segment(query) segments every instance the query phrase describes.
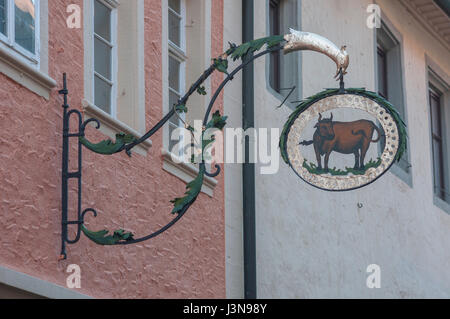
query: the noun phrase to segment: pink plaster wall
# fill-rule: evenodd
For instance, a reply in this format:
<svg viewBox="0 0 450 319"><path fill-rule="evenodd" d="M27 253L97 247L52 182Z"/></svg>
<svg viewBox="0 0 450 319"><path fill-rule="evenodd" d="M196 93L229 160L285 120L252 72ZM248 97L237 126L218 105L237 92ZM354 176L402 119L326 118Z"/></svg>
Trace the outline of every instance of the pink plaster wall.
<svg viewBox="0 0 450 319"><path fill-rule="evenodd" d="M225 260L223 171L217 178L219 182L212 198L202 193L186 215L169 231L149 241L137 245L108 247L96 245L83 236L77 244L68 246L68 260L57 262L60 246L62 100L55 88L48 102L5 76L0 74L0 223L0 265L65 286L67 276L66 269L69 264L78 264L81 268L81 292L99 298L225 298ZM146 235L172 219L170 200L185 193L185 183L162 170L162 131L152 137L153 146L146 157L135 154L131 159L123 153L108 157L84 151L83 182L83 208L92 207L100 213L97 218L87 217L90 228L95 230L106 228L110 230L121 228L132 231L137 236ZM60 84L62 72L68 72L69 104L79 109L83 95L83 29L68 29L65 22L67 1L52 0L49 5L49 75ZM161 1L145 1L145 48L147 129L162 117L161 20ZM217 57L223 50L223 0L214 0L212 14L212 55ZM94 142L105 138L101 134L89 128L87 134ZM222 75L218 74L212 78L213 87L217 87ZM220 109L224 106L221 97L217 104ZM82 4L83 0L71 0L70 3Z"/></svg>

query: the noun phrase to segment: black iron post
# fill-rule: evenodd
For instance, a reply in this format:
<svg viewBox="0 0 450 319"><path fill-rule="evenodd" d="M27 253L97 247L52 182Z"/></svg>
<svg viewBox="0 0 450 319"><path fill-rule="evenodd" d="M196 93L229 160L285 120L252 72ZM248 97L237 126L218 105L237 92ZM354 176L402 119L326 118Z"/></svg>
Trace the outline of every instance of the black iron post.
<svg viewBox="0 0 450 319"><path fill-rule="evenodd" d="M69 106L67 103L67 96L68 94L66 78L66 72L63 75L63 89L58 92L60 94L64 96L63 111L63 123L62 154L62 190L61 188L62 196L62 231L61 235L62 239L62 245L61 250L60 259L66 259L67 255L66 254L67 225L65 222L67 222L68 198L68 182L67 178L68 172L68 137L69 131L68 110Z"/></svg>
<svg viewBox="0 0 450 319"><path fill-rule="evenodd" d="M244 297L247 299L256 299L257 295L256 272L256 241L255 218L255 164L250 162L249 154L251 145L255 141L250 141L248 136L246 136L245 143L245 161L243 165L243 217L244 261ZM254 128L254 65L252 61L243 68L243 129ZM243 42L252 41L254 36L254 0L244 0L242 3ZM244 59L244 63L252 59L254 54L248 53Z"/></svg>

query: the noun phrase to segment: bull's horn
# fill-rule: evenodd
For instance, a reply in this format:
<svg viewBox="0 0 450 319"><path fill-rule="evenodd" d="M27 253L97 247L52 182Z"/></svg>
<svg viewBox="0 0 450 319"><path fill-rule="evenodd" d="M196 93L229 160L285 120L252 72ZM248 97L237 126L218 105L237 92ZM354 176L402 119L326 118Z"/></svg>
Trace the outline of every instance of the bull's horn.
<svg viewBox="0 0 450 319"><path fill-rule="evenodd" d="M287 42L284 47L284 54L291 52L301 50L310 50L325 54L335 62L337 66L337 75L339 74L339 70L342 69L343 74L346 74L346 71L349 65L349 56L346 50L346 47L344 46L339 49L339 47L329 40L319 35L313 33L307 32L298 31L290 28L290 34L285 35L284 38Z"/></svg>
<svg viewBox="0 0 450 319"><path fill-rule="evenodd" d="M318 121L321 121L322 119L322 115L323 114L319 113L319 117Z"/></svg>

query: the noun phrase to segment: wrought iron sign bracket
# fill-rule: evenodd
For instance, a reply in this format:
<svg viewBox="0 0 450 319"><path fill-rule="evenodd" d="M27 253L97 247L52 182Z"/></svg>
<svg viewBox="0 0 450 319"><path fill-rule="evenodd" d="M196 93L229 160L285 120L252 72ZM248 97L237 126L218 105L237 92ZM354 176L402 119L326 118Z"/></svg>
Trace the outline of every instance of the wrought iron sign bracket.
<svg viewBox="0 0 450 319"><path fill-rule="evenodd" d="M73 109L69 110L67 80L65 72L63 75L63 89L57 92L63 96L64 101L63 106L63 114L62 169L62 222L61 241L62 243L60 259L67 259L66 248L66 244L74 244L79 241L81 233L81 228L84 222L84 217L87 212L92 212L96 217L97 213L94 209L88 208L82 211L82 149L81 138L84 138L86 125L91 122L95 121L99 125L98 121L94 119L90 119L82 123L82 115L79 110ZM77 179L77 220L68 220L68 186L71 179ZM69 157L70 145L69 138L77 138L77 171L69 171ZM77 132L70 133L70 119L73 114L77 117ZM68 230L68 225L77 225L77 231L74 239L69 239Z"/></svg>
<svg viewBox="0 0 450 319"><path fill-rule="evenodd" d="M337 71L335 76L340 82L338 89L329 89L305 100L300 103L285 125L280 141L281 154L286 163L292 166L287 148L289 141L288 135L295 119L317 100L334 95L348 93L369 96L374 99L379 98L374 92L367 92L363 89L353 89L345 90L344 85L344 77L349 64L349 57L344 46L339 49L336 45L321 36L306 32L291 30L290 34L263 38L244 43L239 46L230 43L230 48L220 56L212 60L211 66L205 70L187 92L159 122L140 138L125 134L116 134L116 141L106 140L95 144L90 142L85 135L86 128L89 123L96 123L96 129L100 129L100 123L96 118L91 118L84 121L81 112L76 109L69 109L67 79L66 74L63 75L63 87L58 93L63 96L62 177L62 194L61 247L60 260L67 259L66 244L76 244L80 239L82 232L89 239L99 245L129 245L148 240L161 234L167 230L180 220L185 213L196 200L200 192L205 176L216 177L221 172L220 165L215 165L215 172L206 171L204 152L214 143L214 134L206 136L206 131L210 129L217 130L222 130L226 124L227 116L222 116L218 109L212 114L214 104L225 86L248 64L261 57L273 52L283 50L285 54L300 50L312 50L326 55L336 63ZM130 156L132 148L142 143L158 131L175 114L188 112L187 103L190 96L195 93L206 95L205 89L202 85L214 71L223 72L226 76L212 96L204 116L200 143L199 141L200 156L190 161L199 165L198 176L186 186L187 190L183 197L172 200L174 218L158 230L148 235L137 238L131 232L127 232L121 229L113 231L110 235L109 230L91 231L85 226L86 213L91 213L95 218L98 214L94 208L82 209L82 150L84 146L91 151L103 155L112 155L123 151ZM70 220L68 215L69 191L68 184L73 178L77 183L77 196L76 219ZM69 171L70 145L70 139L77 139L77 167L75 171ZM229 73L228 68L228 61L229 57L234 61L241 59L242 63ZM76 226L75 238L70 239L68 230L71 225ZM77 124L73 132L70 128L70 120L75 115ZM397 115L388 104L385 108L392 113L396 122L400 122ZM193 134L195 129L186 123L186 130ZM295 85L288 96L295 90ZM258 52L265 46L265 50Z"/></svg>

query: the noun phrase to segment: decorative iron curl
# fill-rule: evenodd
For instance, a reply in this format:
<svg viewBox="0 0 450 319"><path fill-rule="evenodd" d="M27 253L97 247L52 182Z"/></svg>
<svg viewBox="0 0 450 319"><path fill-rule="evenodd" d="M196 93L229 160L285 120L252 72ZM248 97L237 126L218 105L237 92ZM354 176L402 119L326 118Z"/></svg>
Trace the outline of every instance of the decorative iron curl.
<svg viewBox="0 0 450 319"><path fill-rule="evenodd" d="M96 216L97 218L97 213L95 209L91 208L88 208L84 210L81 215L81 224L84 224L85 217L86 213L91 212L95 218Z"/></svg>
<svg viewBox="0 0 450 319"><path fill-rule="evenodd" d="M81 127L82 125L82 115L80 111L76 109L71 109L67 114L67 119L68 123L69 123L71 115L76 114L78 118L78 127ZM69 135L71 134L68 131Z"/></svg>
<svg viewBox="0 0 450 319"><path fill-rule="evenodd" d="M80 214L79 220L71 222L66 222L65 224L69 225L70 224L76 224L77 226L77 231L76 236L74 240L69 240L71 239L67 238L67 243L72 244L73 244L79 241L81 234L81 227L84 223L85 215L87 212L92 212L95 218L96 216L97 218L97 213L94 209L90 208L86 209Z"/></svg>
<svg viewBox="0 0 450 319"><path fill-rule="evenodd" d="M205 170L205 174L206 176L214 178L215 177L219 175L221 171L221 169L220 165L216 164L215 166L216 170L214 173L210 173ZM206 165L203 163L199 164L202 165Z"/></svg>
<svg viewBox="0 0 450 319"><path fill-rule="evenodd" d="M83 134L84 136L85 129L88 123L95 122L96 124L95 129L100 129L101 125L98 119L94 118L90 118L85 121L84 121L80 127L80 130Z"/></svg>

